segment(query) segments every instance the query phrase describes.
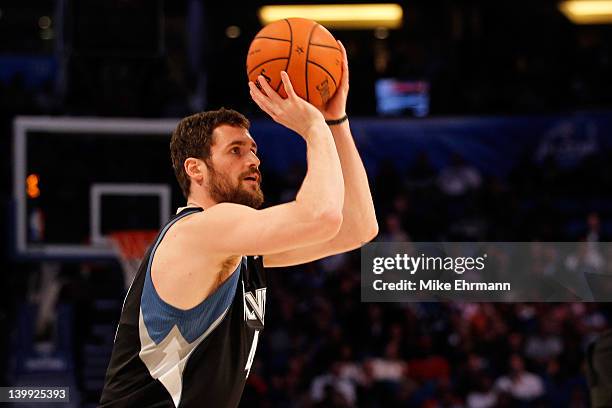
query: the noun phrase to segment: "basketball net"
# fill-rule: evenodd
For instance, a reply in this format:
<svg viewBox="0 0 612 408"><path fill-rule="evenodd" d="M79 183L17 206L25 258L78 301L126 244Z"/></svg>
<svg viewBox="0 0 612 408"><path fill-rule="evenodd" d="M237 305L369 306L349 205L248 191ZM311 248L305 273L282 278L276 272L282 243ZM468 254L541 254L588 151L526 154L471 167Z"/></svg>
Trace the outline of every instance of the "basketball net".
<svg viewBox="0 0 612 408"><path fill-rule="evenodd" d="M125 289L129 288L137 272L146 251L152 243L157 235L157 231L153 230L125 230L114 232L109 234L109 238L116 253L120 261L123 270Z"/></svg>

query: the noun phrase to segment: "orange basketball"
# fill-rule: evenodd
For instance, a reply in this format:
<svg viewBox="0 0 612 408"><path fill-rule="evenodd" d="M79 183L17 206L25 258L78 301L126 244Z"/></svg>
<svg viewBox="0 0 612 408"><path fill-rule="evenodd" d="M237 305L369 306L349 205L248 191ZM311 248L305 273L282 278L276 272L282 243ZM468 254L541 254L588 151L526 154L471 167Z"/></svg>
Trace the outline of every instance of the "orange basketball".
<svg viewBox="0 0 612 408"><path fill-rule="evenodd" d="M296 93L300 96L316 106L323 106L334 94L340 83L342 72L342 54L338 44L329 31L314 21L301 18L289 18L271 23L260 30L250 45L246 62L246 69L249 80L257 84L256 80L259 75L264 76L270 84L282 97L286 97L280 74L283 70L287 72Z"/></svg>

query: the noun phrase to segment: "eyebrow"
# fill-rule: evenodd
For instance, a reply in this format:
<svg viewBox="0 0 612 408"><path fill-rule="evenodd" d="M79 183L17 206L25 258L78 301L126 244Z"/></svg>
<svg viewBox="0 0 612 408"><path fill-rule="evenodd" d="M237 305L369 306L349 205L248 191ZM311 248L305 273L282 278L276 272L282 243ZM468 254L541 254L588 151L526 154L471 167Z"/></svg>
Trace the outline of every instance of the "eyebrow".
<svg viewBox="0 0 612 408"><path fill-rule="evenodd" d="M236 140L227 145L228 148L236 145L243 146L247 145L247 142L240 140ZM254 147L255 151L259 150L258 149L257 145L253 140L251 143L252 147Z"/></svg>

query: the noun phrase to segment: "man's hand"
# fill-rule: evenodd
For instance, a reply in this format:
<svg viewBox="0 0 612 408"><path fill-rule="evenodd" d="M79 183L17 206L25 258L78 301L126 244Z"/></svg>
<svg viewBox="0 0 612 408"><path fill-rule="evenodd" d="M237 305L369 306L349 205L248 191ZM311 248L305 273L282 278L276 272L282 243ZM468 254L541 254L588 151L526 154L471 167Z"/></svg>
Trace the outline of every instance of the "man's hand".
<svg viewBox="0 0 612 408"><path fill-rule="evenodd" d="M337 90L333 97L326 103L326 106L320 109L326 120L332 120L339 119L345 116L346 112L346 105L349 88L349 78L348 61L346 51L340 40L338 44L342 53L343 60L341 81Z"/></svg>
<svg viewBox="0 0 612 408"><path fill-rule="evenodd" d="M254 82L249 82L250 94L252 98L262 110L272 117L276 122L294 131L306 139L312 126L321 125L325 126L323 116L319 110L296 94L293 88L287 73L282 70L281 75L283 85L288 96L285 100L273 90L263 76L258 76L258 82L263 90L258 89Z"/></svg>

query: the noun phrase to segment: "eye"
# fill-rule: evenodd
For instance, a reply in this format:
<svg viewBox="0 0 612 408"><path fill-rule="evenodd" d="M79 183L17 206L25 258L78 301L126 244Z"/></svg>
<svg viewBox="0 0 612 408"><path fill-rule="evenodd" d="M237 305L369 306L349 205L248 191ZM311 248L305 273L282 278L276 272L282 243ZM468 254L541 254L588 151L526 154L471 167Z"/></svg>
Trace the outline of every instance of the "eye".
<svg viewBox="0 0 612 408"><path fill-rule="evenodd" d="M236 154L240 154L240 148L238 147L233 147L230 151L231 153Z"/></svg>

